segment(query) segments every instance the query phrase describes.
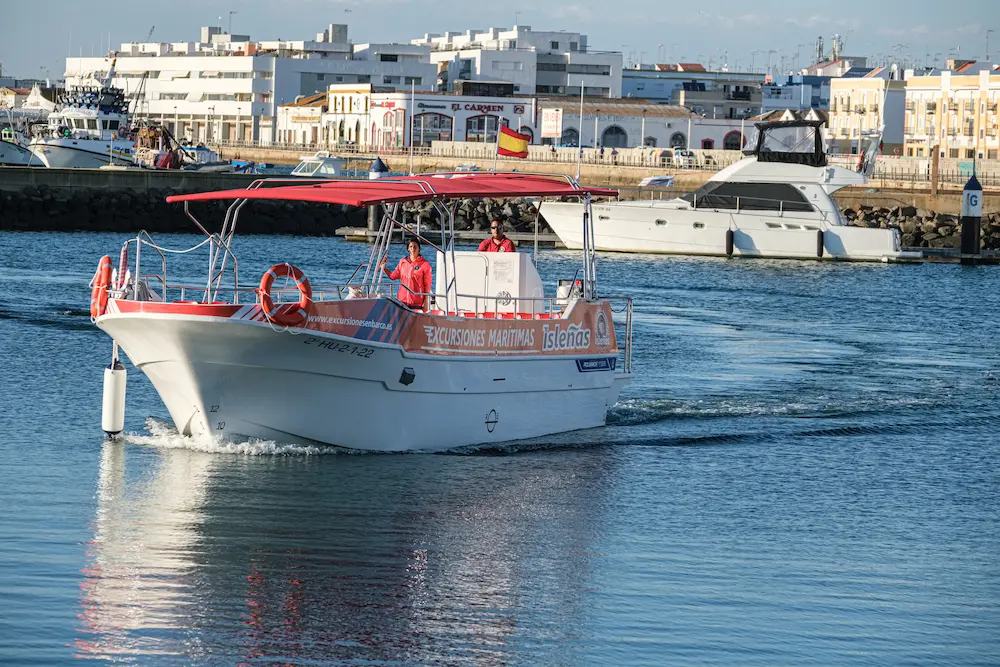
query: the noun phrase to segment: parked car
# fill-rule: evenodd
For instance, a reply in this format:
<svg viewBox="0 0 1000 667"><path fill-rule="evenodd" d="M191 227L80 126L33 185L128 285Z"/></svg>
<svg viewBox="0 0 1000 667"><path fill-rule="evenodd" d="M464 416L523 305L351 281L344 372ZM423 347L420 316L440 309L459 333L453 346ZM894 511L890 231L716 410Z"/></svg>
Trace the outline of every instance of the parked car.
<svg viewBox="0 0 1000 667"><path fill-rule="evenodd" d="M472 172L481 171L477 164L471 163L465 163L457 166L456 169L457 172Z"/></svg>
<svg viewBox="0 0 1000 667"><path fill-rule="evenodd" d="M689 168L694 167L697 163L697 158L694 152L688 149L673 149L673 155L672 162L673 166L683 168Z"/></svg>

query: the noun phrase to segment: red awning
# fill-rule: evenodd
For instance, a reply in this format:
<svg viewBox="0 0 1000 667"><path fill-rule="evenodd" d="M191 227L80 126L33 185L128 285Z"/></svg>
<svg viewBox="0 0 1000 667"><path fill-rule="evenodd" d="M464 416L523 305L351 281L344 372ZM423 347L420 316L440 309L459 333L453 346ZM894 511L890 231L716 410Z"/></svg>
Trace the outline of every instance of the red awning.
<svg viewBox="0 0 1000 667"><path fill-rule="evenodd" d="M617 197L618 190L596 187L578 186L563 177L510 173L463 172L371 180L341 180L318 184L241 189L168 196L166 202L179 202L245 199L288 200L340 204L361 207L383 203L393 203L419 200L498 197L569 197L589 194L602 197Z"/></svg>

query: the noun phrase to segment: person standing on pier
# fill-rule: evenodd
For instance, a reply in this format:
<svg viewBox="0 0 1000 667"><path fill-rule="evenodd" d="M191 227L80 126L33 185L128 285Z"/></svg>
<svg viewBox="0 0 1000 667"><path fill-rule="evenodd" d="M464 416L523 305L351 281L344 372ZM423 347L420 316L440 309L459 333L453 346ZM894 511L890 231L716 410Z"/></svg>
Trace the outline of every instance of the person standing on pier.
<svg viewBox="0 0 1000 667"><path fill-rule="evenodd" d="M503 229L503 224L498 220L493 220L490 225L491 237L482 241L478 248L478 252L517 252L512 240L505 236Z"/></svg>

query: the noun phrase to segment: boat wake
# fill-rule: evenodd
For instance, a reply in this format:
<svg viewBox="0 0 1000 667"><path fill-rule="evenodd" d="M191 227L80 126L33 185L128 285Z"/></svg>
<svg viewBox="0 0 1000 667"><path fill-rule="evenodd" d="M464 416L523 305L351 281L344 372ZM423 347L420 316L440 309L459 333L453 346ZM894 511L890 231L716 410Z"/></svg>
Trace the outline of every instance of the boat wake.
<svg viewBox="0 0 1000 667"><path fill-rule="evenodd" d="M127 433L124 441L137 445L162 449L185 449L197 452L251 456L313 456L335 454L354 453L348 450L330 447L287 444L269 440L251 439L245 441L231 440L219 437L203 436L194 437L181 435L171 422L155 417L147 417L146 422L147 434Z"/></svg>
<svg viewBox="0 0 1000 667"><path fill-rule="evenodd" d="M851 399L821 395L786 402L777 396L774 400L746 399L733 399L681 401L666 399L624 399L609 411L607 425L612 426L639 426L671 419L706 419L752 417L839 418L861 415L869 415L911 407L934 405L935 397L861 396Z"/></svg>

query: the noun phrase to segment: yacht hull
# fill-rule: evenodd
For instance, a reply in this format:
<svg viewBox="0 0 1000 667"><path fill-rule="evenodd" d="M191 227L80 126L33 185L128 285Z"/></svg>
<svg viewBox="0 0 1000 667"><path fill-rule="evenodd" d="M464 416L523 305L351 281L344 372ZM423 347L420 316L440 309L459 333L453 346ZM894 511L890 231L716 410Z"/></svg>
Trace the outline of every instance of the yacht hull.
<svg viewBox="0 0 1000 667"><path fill-rule="evenodd" d="M67 139L53 139L32 143L30 149L36 159L48 168L98 168L109 165L132 166L135 162L132 155L124 153L125 147L121 144L116 142L113 147L111 141Z"/></svg>
<svg viewBox="0 0 1000 667"><path fill-rule="evenodd" d="M134 365L151 380L181 434L241 439L256 438L303 444L320 444L367 451L442 451L462 446L505 442L603 425L628 376L615 372L616 346L589 347L580 354L482 353L428 346L428 338L416 349L407 342L440 324L490 332L502 328L547 326L537 322L464 322L412 312L381 300L367 300L366 304L320 304L327 322L357 311L359 322L374 318L391 324L391 328L353 331L326 326L291 330L273 327L263 319L258 306L226 307L214 316L181 312L171 304L150 305L112 300L107 314L97 319L97 325L117 341ZM610 311L588 303L587 308L598 308L610 319Z"/></svg>
<svg viewBox="0 0 1000 667"><path fill-rule="evenodd" d="M603 251L717 256L728 256L727 231L733 230L731 255L744 257L893 262L922 260L921 253L900 251L898 230L865 228L829 224L820 214L755 211L738 212L725 210L676 208L648 202L620 202L593 206L595 247ZM570 249L583 248L581 219L582 203L546 202L542 215L563 243Z"/></svg>

